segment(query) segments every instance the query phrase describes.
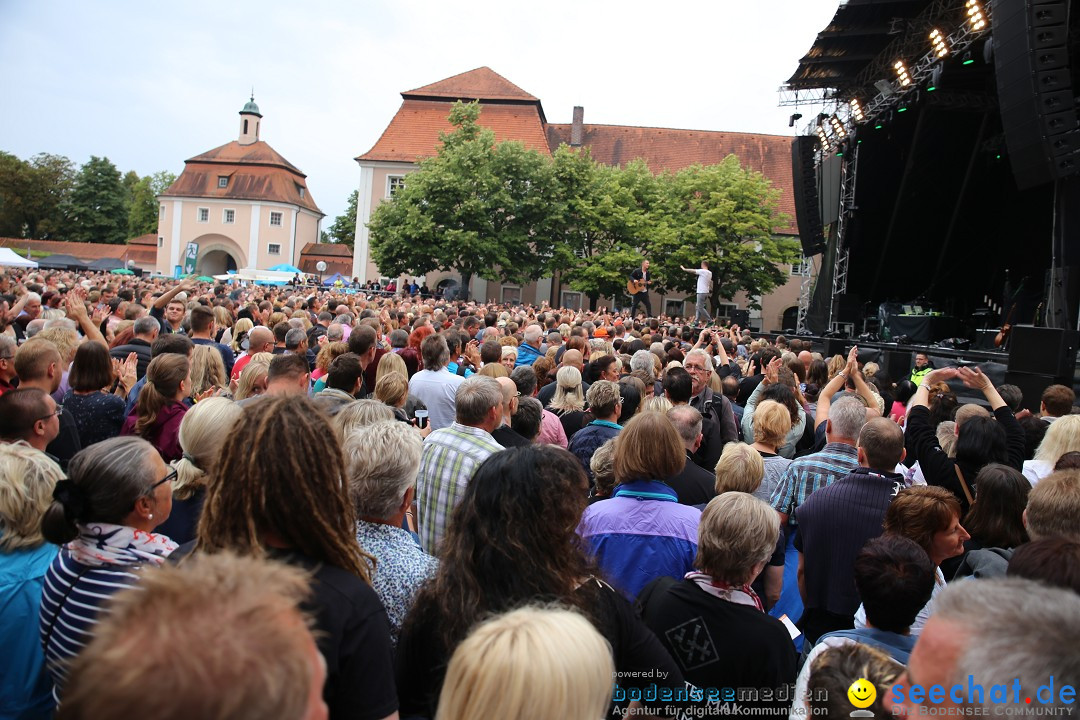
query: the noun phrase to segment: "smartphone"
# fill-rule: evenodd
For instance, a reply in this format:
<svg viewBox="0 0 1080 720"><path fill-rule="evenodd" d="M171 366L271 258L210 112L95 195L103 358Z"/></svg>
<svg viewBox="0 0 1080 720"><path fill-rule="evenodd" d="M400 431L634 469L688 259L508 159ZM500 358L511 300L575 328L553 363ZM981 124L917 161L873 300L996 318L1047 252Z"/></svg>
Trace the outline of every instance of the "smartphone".
<svg viewBox="0 0 1080 720"><path fill-rule="evenodd" d="M418 428L423 429L428 426L429 411L425 409L421 410L419 409L414 412L415 423Z"/></svg>

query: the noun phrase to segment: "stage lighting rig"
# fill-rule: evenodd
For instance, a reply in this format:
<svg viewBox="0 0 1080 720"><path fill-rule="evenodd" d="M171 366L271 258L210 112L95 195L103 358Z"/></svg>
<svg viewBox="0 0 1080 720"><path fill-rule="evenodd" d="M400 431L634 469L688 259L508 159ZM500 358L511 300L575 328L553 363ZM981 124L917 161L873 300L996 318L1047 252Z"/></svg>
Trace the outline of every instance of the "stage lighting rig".
<svg viewBox="0 0 1080 720"><path fill-rule="evenodd" d="M852 98L849 103L851 116L856 123L862 123L865 118L861 105L858 98Z"/></svg>
<svg viewBox="0 0 1080 720"><path fill-rule="evenodd" d="M946 38L939 29L934 29L929 36L934 54L939 58L941 58L947 55L949 51Z"/></svg>
<svg viewBox="0 0 1080 720"><path fill-rule="evenodd" d="M789 127L794 127L796 121L802 118L804 116L800 113L796 112L789 117Z"/></svg>
<svg viewBox="0 0 1080 720"><path fill-rule="evenodd" d="M903 60L898 60L894 63L893 67L897 75L898 81L901 87L906 87L911 84L911 77Z"/></svg>
<svg viewBox="0 0 1080 720"><path fill-rule="evenodd" d="M817 124L816 130L823 154L829 153L830 148L830 143L823 124Z"/></svg>
<svg viewBox="0 0 1080 720"><path fill-rule="evenodd" d="M836 136L838 142L842 141L847 136L847 132L842 121L840 120L838 116L834 114L830 119L830 123L832 127L834 135Z"/></svg>
<svg viewBox="0 0 1080 720"><path fill-rule="evenodd" d="M968 0L966 4L966 13L968 17L968 22L972 32L980 32L986 25L986 19L981 4L976 0Z"/></svg>

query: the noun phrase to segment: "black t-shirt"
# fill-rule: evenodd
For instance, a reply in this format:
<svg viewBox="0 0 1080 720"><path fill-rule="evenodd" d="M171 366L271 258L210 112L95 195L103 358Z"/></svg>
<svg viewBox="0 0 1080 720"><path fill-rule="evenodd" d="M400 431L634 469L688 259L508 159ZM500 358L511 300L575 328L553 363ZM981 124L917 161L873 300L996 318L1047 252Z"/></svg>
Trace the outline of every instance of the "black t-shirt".
<svg viewBox="0 0 1080 720"><path fill-rule="evenodd" d="M666 482L675 490L678 497L678 502L685 505L696 506L707 503L716 495L715 484L715 476L696 464L691 457L687 456L685 467L679 474Z"/></svg>
<svg viewBox="0 0 1080 720"><path fill-rule="evenodd" d="M377 595L371 587L360 578L342 569L313 561L297 553L277 551L270 554L275 559L313 571L312 597L304 608L313 613L316 621L315 633L317 645L327 664L327 678L324 690L324 698L329 708L331 719L354 718L365 720L384 718L398 709L393 673L393 651L388 617Z"/></svg>
<svg viewBox="0 0 1080 720"><path fill-rule="evenodd" d="M504 425L494 430L491 434L495 441L505 448L525 446L532 444L531 442L522 436L510 427Z"/></svg>
<svg viewBox="0 0 1080 720"><path fill-rule="evenodd" d="M677 661L687 681L700 689L717 688L777 689L772 700L758 694L756 699L744 696L739 706L781 708L790 707L791 697L786 686L795 682L797 657L790 635L780 621L752 607L722 600L707 593L690 580L675 581L669 578L658 578L643 589L637 601L643 619Z"/></svg>
<svg viewBox="0 0 1080 720"><path fill-rule="evenodd" d="M645 690L651 683L676 690L684 688L683 675L663 645L635 614L631 605L609 585L590 578L576 591L590 596L586 602L592 622L611 645L620 688L625 692L630 686ZM414 606L402 629L397 649L396 675L401 717L435 718L439 696L452 651L446 647L437 631L439 619L420 606ZM612 706L608 717L622 717L617 708L629 704L625 701Z"/></svg>

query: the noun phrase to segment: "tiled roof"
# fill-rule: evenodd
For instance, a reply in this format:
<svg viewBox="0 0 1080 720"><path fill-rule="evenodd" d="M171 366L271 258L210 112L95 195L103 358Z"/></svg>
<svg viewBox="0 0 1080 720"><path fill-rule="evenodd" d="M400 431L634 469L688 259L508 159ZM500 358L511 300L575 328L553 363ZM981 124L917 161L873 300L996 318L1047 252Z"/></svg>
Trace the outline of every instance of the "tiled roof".
<svg viewBox="0 0 1080 720"><path fill-rule="evenodd" d="M679 170L694 164L706 165L719 163L733 153L742 166L761 173L781 192L777 209L790 216L792 224L787 231L794 233L795 204L792 186L791 137L758 134L628 126L584 124L582 145L590 147L592 159L605 164L622 166L638 158L643 159L654 173ZM550 124L546 127L549 147L553 150L563 143L570 144L571 124Z"/></svg>
<svg viewBox="0 0 1080 720"><path fill-rule="evenodd" d="M331 257L342 257L351 258L353 254L351 249L346 245L335 243L321 243L309 242L301 249L301 255L306 255L319 256L320 258Z"/></svg>
<svg viewBox="0 0 1080 720"><path fill-rule="evenodd" d="M439 144L439 133L452 129L448 119L451 105L447 102L405 99L401 107L373 148L355 159L359 161L385 161L413 163L420 159L433 156ZM550 152L538 105L520 105L488 104L481 107L479 123L495 132L496 141L517 140L546 154Z"/></svg>
<svg viewBox="0 0 1080 720"><path fill-rule="evenodd" d="M322 214L307 189L306 176L261 140L246 146L234 141L186 161L184 172L162 195L172 197L187 197L221 199L263 200L291 204ZM229 180L226 188L218 188L218 176L227 176Z"/></svg>
<svg viewBox="0 0 1080 720"><path fill-rule="evenodd" d="M156 247L158 242L156 233L148 233L128 240L128 245L144 245Z"/></svg>
<svg viewBox="0 0 1080 720"><path fill-rule="evenodd" d="M539 103L539 99L525 91L485 66L412 90L401 92L403 98L429 98L434 97L468 101L481 100L521 101Z"/></svg>
<svg viewBox="0 0 1080 720"><path fill-rule="evenodd" d="M8 247L22 254L27 250L70 255L89 263L102 258L114 258L125 262L131 260L141 267L151 268L155 265L157 256L156 238L153 248L142 245L131 245L58 241L30 240L15 238L0 238L0 247Z"/></svg>

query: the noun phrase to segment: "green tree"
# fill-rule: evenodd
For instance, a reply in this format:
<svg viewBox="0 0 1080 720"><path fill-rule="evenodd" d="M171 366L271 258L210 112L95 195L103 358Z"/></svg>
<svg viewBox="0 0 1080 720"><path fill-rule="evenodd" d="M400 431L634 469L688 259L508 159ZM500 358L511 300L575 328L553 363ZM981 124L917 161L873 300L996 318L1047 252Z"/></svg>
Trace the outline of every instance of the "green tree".
<svg viewBox="0 0 1080 720"><path fill-rule="evenodd" d="M667 213L670 232L659 235L656 250L652 255L654 272L668 288L693 294L696 288L696 275L682 271L679 266L699 267L702 260L707 260L714 275L710 297L714 308L722 300L732 298L738 291L745 291L753 308L756 297L767 293L785 282L786 277L777 264L794 263L800 254L798 241L777 236L776 232L788 219L777 211L779 193L761 173L742 168L733 154L719 164L708 166L695 165L663 179L668 194Z"/></svg>
<svg viewBox="0 0 1080 720"><path fill-rule="evenodd" d="M358 190L353 190L349 195L346 212L336 217L328 232L329 242L346 245L351 248L354 246L356 227L356 221L358 209Z"/></svg>
<svg viewBox="0 0 1080 720"><path fill-rule="evenodd" d="M43 153L35 155L28 162L8 153L0 152L0 235L44 239L62 236L64 221L62 207L72 187L75 166L65 157Z"/></svg>
<svg viewBox="0 0 1080 720"><path fill-rule="evenodd" d="M495 143L494 132L479 125L480 104L457 102L448 117L455 130L440 135L441 145L435 156L421 162L418 171L410 174L404 186L373 212L370 224L372 255L382 271L390 275L403 274L417 275L437 270L456 270L461 274L463 287L467 289L473 276L508 282L526 282L542 275L550 268L555 252L551 218L561 215L550 160L518 142Z"/></svg>
<svg viewBox="0 0 1080 720"><path fill-rule="evenodd" d="M108 159L91 156L90 160L79 169L66 209L67 220L70 226L69 239L78 242L100 242L120 244L127 239L128 217L127 194L119 171Z"/></svg>
<svg viewBox="0 0 1080 720"><path fill-rule="evenodd" d="M132 186L131 191L127 230L129 238L156 232L158 228L159 208L157 197L165 191L176 179L176 175L167 171L161 171L141 178Z"/></svg>

